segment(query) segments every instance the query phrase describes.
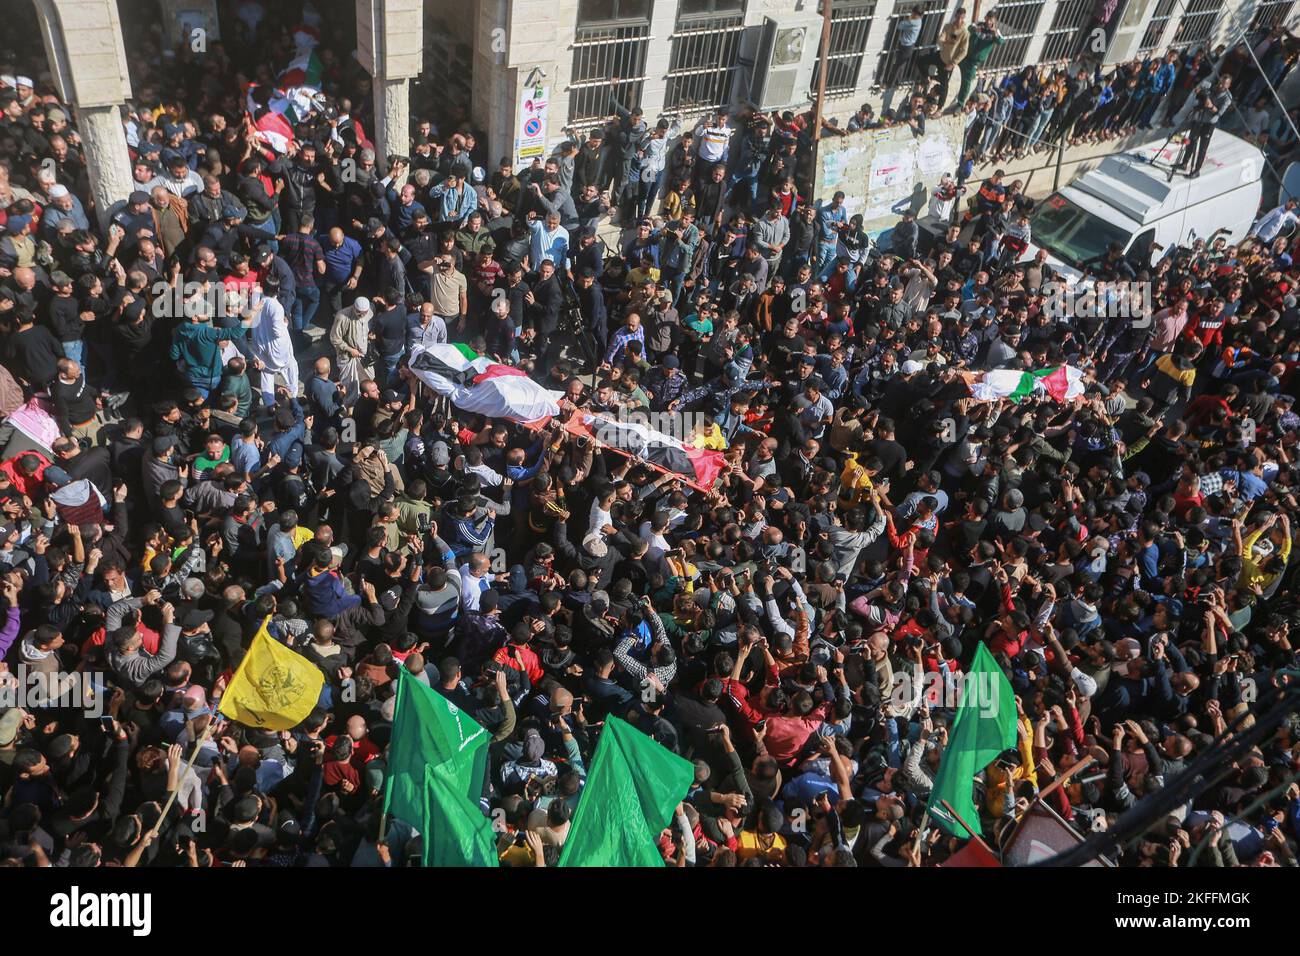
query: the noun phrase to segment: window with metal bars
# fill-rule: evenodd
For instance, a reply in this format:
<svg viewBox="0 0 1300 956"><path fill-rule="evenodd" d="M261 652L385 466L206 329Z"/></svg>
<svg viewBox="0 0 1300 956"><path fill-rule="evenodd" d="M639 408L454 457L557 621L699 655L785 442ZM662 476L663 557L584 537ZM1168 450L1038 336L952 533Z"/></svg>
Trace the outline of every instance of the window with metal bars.
<svg viewBox="0 0 1300 956"><path fill-rule="evenodd" d="M1185 49L1204 45L1211 38L1216 24L1223 10L1222 0L1188 0L1182 17L1170 45L1173 49Z"/></svg>
<svg viewBox="0 0 1300 956"><path fill-rule="evenodd" d="M894 11L888 19L887 28L887 37L876 67L875 83L879 85L884 82L891 52L895 44L896 31L900 20L910 17L913 6L920 6L922 10L922 27L914 48L918 57L936 48L938 38L943 26L947 22L950 0L919 0L919 2L906 2L895 3Z"/></svg>
<svg viewBox="0 0 1300 956"><path fill-rule="evenodd" d="M1276 26L1283 25L1287 22L1294 4L1295 0L1262 0L1257 6L1251 22L1250 31L1263 30L1269 30Z"/></svg>
<svg viewBox="0 0 1300 956"><path fill-rule="evenodd" d="M1177 0L1160 0L1149 21L1139 49L1139 54L1144 55L1159 52L1158 48L1168 22L1172 17Z"/></svg>
<svg viewBox="0 0 1300 956"><path fill-rule="evenodd" d="M829 50L826 57L827 65L827 95L837 95L850 93L857 89L876 5L875 0L864 2L857 0L834 0L832 11L832 23ZM819 45L818 63L820 63L821 50ZM818 80L814 72L814 86Z"/></svg>
<svg viewBox="0 0 1300 956"><path fill-rule="evenodd" d="M672 38L664 111L680 113L701 112L718 108L730 102L732 85L744 27L743 0L680 0L676 25Z"/></svg>
<svg viewBox="0 0 1300 956"><path fill-rule="evenodd" d="M1040 61L1043 65L1067 63L1073 60L1080 50L1087 36L1085 29L1092 20L1094 10L1096 6L1095 0L1064 0L1058 5L1047 33Z"/></svg>
<svg viewBox="0 0 1300 956"><path fill-rule="evenodd" d="M646 20L639 22L624 22L578 26L573 47L573 63L569 89L569 117L571 123L588 122L608 115L610 95L614 94L624 106L630 109L640 105L644 84L650 25Z"/></svg>
<svg viewBox="0 0 1300 956"><path fill-rule="evenodd" d="M978 73L983 74L1016 70L1025 65L1027 51L1043 6L1043 0L1004 0L990 11L995 15L999 30L1006 41L994 47Z"/></svg>

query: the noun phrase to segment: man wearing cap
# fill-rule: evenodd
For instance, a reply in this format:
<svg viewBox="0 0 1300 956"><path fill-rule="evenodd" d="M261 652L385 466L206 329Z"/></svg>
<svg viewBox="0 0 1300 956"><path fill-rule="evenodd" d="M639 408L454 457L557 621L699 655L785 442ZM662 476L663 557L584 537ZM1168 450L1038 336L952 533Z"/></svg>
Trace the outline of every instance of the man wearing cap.
<svg viewBox="0 0 1300 956"><path fill-rule="evenodd" d="M182 199L187 199L192 195L203 190L204 184L198 173L191 169L188 162L183 154L175 150L165 149L162 154L163 171L147 187L161 186Z"/></svg>
<svg viewBox="0 0 1300 956"><path fill-rule="evenodd" d="M375 377L373 366L364 364L370 345L370 325L373 314L370 300L359 296L352 305L336 313L330 332L330 343L333 348L345 405L353 405L359 396L361 381Z"/></svg>
<svg viewBox="0 0 1300 956"><path fill-rule="evenodd" d="M154 231L153 216L149 208L149 194L141 188L131 193L109 222L121 229L123 234L122 247L125 251L133 250L142 230Z"/></svg>
<svg viewBox="0 0 1300 956"><path fill-rule="evenodd" d="M574 169L573 188L581 195L589 186L594 188L599 195L606 178L605 174L606 156L604 129L597 127L591 131L574 157Z"/></svg>
<svg viewBox="0 0 1300 956"><path fill-rule="evenodd" d="M51 202L45 209L41 221L42 236L48 241L52 241L58 230L59 224L65 221L71 221L76 229L89 229L90 225L81 203L64 185L56 183L47 191Z"/></svg>

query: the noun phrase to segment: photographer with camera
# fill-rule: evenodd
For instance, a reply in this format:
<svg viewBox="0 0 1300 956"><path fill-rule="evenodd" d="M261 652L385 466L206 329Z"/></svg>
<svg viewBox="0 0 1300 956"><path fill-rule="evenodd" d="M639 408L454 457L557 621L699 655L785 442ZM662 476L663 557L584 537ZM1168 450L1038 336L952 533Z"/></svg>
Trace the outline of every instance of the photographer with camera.
<svg viewBox="0 0 1300 956"><path fill-rule="evenodd" d="M1214 87L1204 87L1196 93L1197 104L1189 115L1189 129L1183 153L1174 169L1183 171L1190 163L1191 169L1186 175L1190 178L1197 178L1203 165L1211 139L1223 116L1231 106L1233 101L1230 89L1232 80L1231 76L1221 75Z"/></svg>

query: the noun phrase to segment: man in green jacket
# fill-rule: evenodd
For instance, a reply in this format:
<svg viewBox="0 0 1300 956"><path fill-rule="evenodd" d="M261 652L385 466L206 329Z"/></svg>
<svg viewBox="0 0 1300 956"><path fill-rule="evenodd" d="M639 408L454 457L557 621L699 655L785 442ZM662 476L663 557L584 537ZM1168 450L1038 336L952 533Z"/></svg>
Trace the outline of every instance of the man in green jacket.
<svg viewBox="0 0 1300 956"><path fill-rule="evenodd" d="M219 383L223 374L222 345L231 338L227 330L213 326L199 309L190 309L189 321L178 325L174 333L169 357L178 364L183 375L206 399Z"/></svg>
<svg viewBox="0 0 1300 956"><path fill-rule="evenodd" d="M950 107L951 112L959 112L966 102L974 85L978 71L987 60L994 47L1005 42L1005 37L999 32L994 14L990 12L978 23L969 28L969 40L967 56L960 62L961 84L957 98Z"/></svg>

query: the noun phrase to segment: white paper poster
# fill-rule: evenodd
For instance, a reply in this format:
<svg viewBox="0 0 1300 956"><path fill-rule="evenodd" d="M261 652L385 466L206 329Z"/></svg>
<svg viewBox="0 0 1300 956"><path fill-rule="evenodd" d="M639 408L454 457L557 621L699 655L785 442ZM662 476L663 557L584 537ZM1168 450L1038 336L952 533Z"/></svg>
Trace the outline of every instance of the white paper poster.
<svg viewBox="0 0 1300 956"><path fill-rule="evenodd" d="M516 141L516 165L525 165L529 163L535 158L545 156L548 134L549 88L538 86L523 91Z"/></svg>
<svg viewBox="0 0 1300 956"><path fill-rule="evenodd" d="M945 137L935 135L926 138L921 144L917 156L917 165L924 181L936 180L946 173L956 173L956 159L953 150Z"/></svg>
<svg viewBox="0 0 1300 956"><path fill-rule="evenodd" d="M869 186L872 192L883 191L892 191L904 187L910 188L912 175L913 158L910 151L905 150L900 152L878 154L873 161Z"/></svg>

